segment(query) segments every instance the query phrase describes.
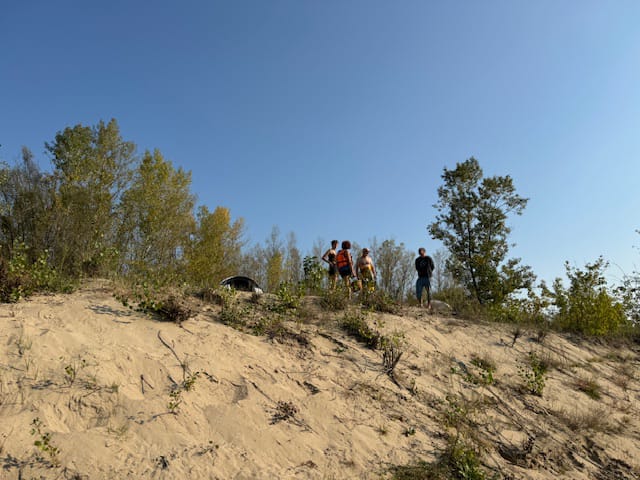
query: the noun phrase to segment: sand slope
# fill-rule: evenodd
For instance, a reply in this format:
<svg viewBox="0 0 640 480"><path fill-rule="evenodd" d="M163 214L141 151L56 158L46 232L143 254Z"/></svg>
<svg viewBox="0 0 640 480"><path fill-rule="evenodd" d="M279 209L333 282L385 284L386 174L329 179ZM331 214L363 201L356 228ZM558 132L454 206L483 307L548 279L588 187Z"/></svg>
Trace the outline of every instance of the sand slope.
<svg viewBox="0 0 640 480"><path fill-rule="evenodd" d="M401 316L368 314L371 326L377 320L382 333L403 332L405 340L404 353L396 369L397 385L382 371L380 354L345 334L336 323L344 313L329 314L310 304L303 322L286 324L293 334L278 341L241 332L218 322L218 306L202 304L197 315L180 326L130 311L114 299L106 283L93 282L72 295L39 296L14 305L0 305L0 479L61 478L90 479L146 478L157 479L271 479L275 478L346 479L388 478L387 466L419 460L433 461L455 429L452 412L462 412L482 450L487 473L514 479L640 479L639 354L635 349L578 343L551 333L541 345L532 340L528 331L512 345L512 327L489 324L475 324L407 308ZM523 369L531 350L551 365L542 397L523 392ZM497 366L491 385L476 381L487 373L473 364L472 358L487 358ZM171 391L192 375L193 388L171 397ZM583 391L595 383L601 398L593 399ZM34 446L34 441L44 442L44 451ZM36 419L41 431L31 434Z"/></svg>

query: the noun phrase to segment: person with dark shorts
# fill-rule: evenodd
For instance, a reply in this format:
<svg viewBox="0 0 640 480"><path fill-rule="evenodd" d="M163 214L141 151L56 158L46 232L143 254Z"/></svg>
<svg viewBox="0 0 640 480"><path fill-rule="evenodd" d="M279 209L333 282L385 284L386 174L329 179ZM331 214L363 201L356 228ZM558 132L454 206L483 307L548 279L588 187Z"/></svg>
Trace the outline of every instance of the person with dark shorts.
<svg viewBox="0 0 640 480"><path fill-rule="evenodd" d="M356 276L354 269L353 260L350 252L351 244L348 240L344 240L341 245L342 249L336 254L336 263L338 268L338 272L342 279L347 290L349 297L351 296L351 292L350 279Z"/></svg>
<svg viewBox="0 0 640 480"><path fill-rule="evenodd" d="M419 256L415 261L415 267L418 273L418 278L416 284L416 297L421 307L424 306L422 296L423 289L426 289L427 295L427 308L431 310L430 280L435 266L432 258L426 255L426 249L421 247L418 251Z"/></svg>
<svg viewBox="0 0 640 480"><path fill-rule="evenodd" d="M334 290L337 282L338 273L338 269L336 260L337 254L336 250L338 245L338 240L331 240L331 248L326 251L322 257L322 260L329 264L328 270L329 282L330 289Z"/></svg>

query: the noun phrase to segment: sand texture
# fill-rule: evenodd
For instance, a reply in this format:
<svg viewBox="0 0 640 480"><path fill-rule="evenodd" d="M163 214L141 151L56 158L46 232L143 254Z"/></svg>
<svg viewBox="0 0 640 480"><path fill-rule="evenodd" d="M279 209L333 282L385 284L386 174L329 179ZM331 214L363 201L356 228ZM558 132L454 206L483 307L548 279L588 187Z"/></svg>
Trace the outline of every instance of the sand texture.
<svg viewBox="0 0 640 480"><path fill-rule="evenodd" d="M523 330L514 343L514 326L470 322L406 306L399 315L367 313L367 322L384 334L402 334L402 355L391 377L384 372L382 351L369 348L339 326L345 312L325 312L314 298L307 298L297 321L286 320L283 330L271 335L255 335L221 323L219 306L201 301L194 306L197 315L179 325L130 310L114 298L108 282L92 282L70 295L40 295L18 303L0 305L0 479L390 479L389 466L437 460L451 437L461 432L476 444L488 477L511 479L640 479L639 347L604 345L549 333L541 344L535 340L536 331ZM550 366L541 397L527 391L526 375L530 351ZM250 315L271 317L279 314L264 309ZM496 366L490 375L481 360ZM245 296L246 309L255 308Z"/></svg>

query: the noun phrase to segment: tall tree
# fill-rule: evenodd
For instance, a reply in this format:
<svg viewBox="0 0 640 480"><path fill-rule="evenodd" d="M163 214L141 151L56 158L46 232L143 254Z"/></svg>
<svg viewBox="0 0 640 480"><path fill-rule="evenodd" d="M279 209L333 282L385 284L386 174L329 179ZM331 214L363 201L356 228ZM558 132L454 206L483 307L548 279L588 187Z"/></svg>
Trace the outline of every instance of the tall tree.
<svg viewBox="0 0 640 480"><path fill-rule="evenodd" d="M28 261L32 262L48 248L52 242L51 238L50 217L53 195L51 176L43 173L33 160L33 155L27 147L22 148L22 163L11 167L7 165L0 167L0 244L2 248L2 253L5 258L11 258L13 249L17 246L24 248L29 256Z"/></svg>
<svg viewBox="0 0 640 480"><path fill-rule="evenodd" d="M125 255L125 260L134 271L176 272L182 264L184 250L188 246L191 236L195 231L195 221L193 214L195 198L190 192L191 174L181 168L175 169L170 161L164 159L160 151L156 150L152 153L146 151L136 172L131 186L122 196L121 211L123 220L120 226L119 235L121 248Z"/></svg>
<svg viewBox="0 0 640 480"><path fill-rule="evenodd" d="M415 275L415 270L413 262L414 255L406 249L404 243L396 244L395 239L390 239L384 240L380 245L375 238L371 243L372 247L372 257L376 266L378 286L385 291L395 299L399 301L403 300L410 286Z"/></svg>
<svg viewBox="0 0 640 480"><path fill-rule="evenodd" d="M280 231L278 227L274 225L270 235L267 239L266 246L264 250L265 258L266 287L268 291L274 292L283 280L283 275L285 254L283 245L280 236Z"/></svg>
<svg viewBox="0 0 640 480"><path fill-rule="evenodd" d="M434 206L439 212L434 222L428 226L429 233L436 239L441 240L450 253L447 266L452 275L465 286L480 303L501 303L510 294L516 290L529 287L535 279L530 267L519 265L520 259L507 259L509 244L507 239L511 230L506 222L510 213L521 214L529 200L517 195L511 176L498 176L483 178L483 173L478 161L472 157L450 170L445 167L442 177L444 184L438 188L439 201Z"/></svg>
<svg viewBox="0 0 640 480"><path fill-rule="evenodd" d="M297 240L294 232L289 232L287 237L286 252L284 263L284 275L286 280L296 284L301 281L303 277L302 262L302 257L300 251L297 246Z"/></svg>
<svg viewBox="0 0 640 480"><path fill-rule="evenodd" d="M231 223L231 215L229 209L222 207L218 207L211 213L206 206L201 206L197 214L197 229L186 253L187 267L187 273L190 281L201 287L212 287L227 277L238 273L241 264L244 227L243 218Z"/></svg>
<svg viewBox="0 0 640 480"><path fill-rule="evenodd" d="M57 133L53 142L44 144L54 164L54 175L58 183L55 208L57 214L54 224L56 231L54 254L58 266L69 273L97 273L104 258L104 252L113 245L116 221L115 212L118 199L130 180L131 168L135 159L135 144L122 140L117 122L113 119L106 125L102 120L94 127L78 125Z"/></svg>

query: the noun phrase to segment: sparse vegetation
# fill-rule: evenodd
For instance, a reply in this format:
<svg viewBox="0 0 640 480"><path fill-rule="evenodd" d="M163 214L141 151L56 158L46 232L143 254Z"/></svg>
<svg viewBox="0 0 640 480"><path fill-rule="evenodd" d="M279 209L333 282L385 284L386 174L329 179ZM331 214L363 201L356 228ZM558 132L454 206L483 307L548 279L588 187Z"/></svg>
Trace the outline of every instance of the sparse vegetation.
<svg viewBox="0 0 640 480"><path fill-rule="evenodd" d="M523 380L525 389L528 393L538 396L542 396L545 385L548 367L535 352L530 352L528 356L528 361L520 365L519 369L519 373Z"/></svg>
<svg viewBox="0 0 640 480"><path fill-rule="evenodd" d="M495 363L492 358L487 355L480 356L472 355L470 363L476 367L480 370L479 375L479 382L472 382L475 383L480 383L486 385L492 385L495 381L494 375L496 371L496 367Z"/></svg>
<svg viewBox="0 0 640 480"><path fill-rule="evenodd" d="M380 345L381 335L378 331L373 330L367 323L367 317L365 313L355 309L346 311L341 322L341 326L346 332L373 349L376 349Z"/></svg>
<svg viewBox="0 0 640 480"><path fill-rule="evenodd" d="M64 378L65 382L69 387L73 385L80 371L86 367L87 363L85 359L79 357L73 359L67 364L64 367ZM63 360L63 358L60 359Z"/></svg>
<svg viewBox="0 0 640 480"><path fill-rule="evenodd" d="M320 300L320 304L325 310L334 311L341 311L346 309L349 304L349 299L347 295L342 288L337 288L335 289L328 289L323 292Z"/></svg>
<svg viewBox="0 0 640 480"><path fill-rule="evenodd" d="M586 395L595 400L599 400L601 397L601 387L594 378L587 379L578 377L574 382L574 387L578 390L584 392Z"/></svg>
<svg viewBox="0 0 640 480"><path fill-rule="evenodd" d="M182 396L183 392L188 392L193 390L196 382L200 375L200 372L194 372L186 375L182 383L178 385L174 385L169 392L169 400L167 404L167 409L169 413L177 415L179 408L183 401Z"/></svg>
<svg viewBox="0 0 640 480"><path fill-rule="evenodd" d="M400 332L396 332L391 335L380 337L379 343L382 350L383 358L383 368L385 373L395 382L395 369L403 354L405 349L405 342L404 333Z"/></svg>
<svg viewBox="0 0 640 480"><path fill-rule="evenodd" d="M61 450L52 443L52 434L45 430L45 426L40 419L37 417L31 422L31 435L36 437L34 444L40 452L47 454L51 463L56 466L59 465L59 460L58 456Z"/></svg>
<svg viewBox="0 0 640 480"><path fill-rule="evenodd" d="M278 287L275 293L276 297L276 301L274 305L271 306L271 309L279 313L284 313L290 310L294 310L299 307L304 294L304 287L301 283L296 285L291 282L281 282Z"/></svg>

